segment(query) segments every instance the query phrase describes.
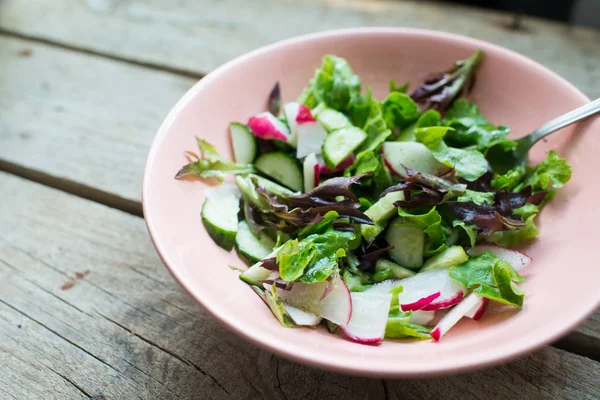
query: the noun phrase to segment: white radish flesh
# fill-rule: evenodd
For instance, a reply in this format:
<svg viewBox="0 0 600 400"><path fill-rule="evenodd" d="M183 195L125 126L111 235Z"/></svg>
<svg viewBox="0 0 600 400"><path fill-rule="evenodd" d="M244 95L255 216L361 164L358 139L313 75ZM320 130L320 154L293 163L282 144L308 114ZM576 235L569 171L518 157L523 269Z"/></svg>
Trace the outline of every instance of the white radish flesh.
<svg viewBox="0 0 600 400"><path fill-rule="evenodd" d="M298 125L298 132L296 157L300 159L312 153L320 154L323 143L328 133L318 121L312 121L310 122L305 122Z"/></svg>
<svg viewBox="0 0 600 400"><path fill-rule="evenodd" d="M319 175L320 169L318 161L315 153L310 153L305 159L303 163L304 187L304 192L308 192L315 188L319 183Z"/></svg>
<svg viewBox="0 0 600 400"><path fill-rule="evenodd" d="M291 318L297 325L308 326L316 326L321 322L322 318L317 316L314 314L295 307L288 304L284 302L284 308Z"/></svg>
<svg viewBox="0 0 600 400"><path fill-rule="evenodd" d="M348 337L357 342L365 344L373 344L381 342L384 338L390 304L392 298L392 294L370 294L365 292L361 293L356 292L351 294L352 304L352 317L347 325L339 327Z"/></svg>
<svg viewBox="0 0 600 400"><path fill-rule="evenodd" d="M488 252L492 253L494 256L507 262L518 272L528 266L531 262L532 258L525 254L515 250L493 245L482 244L484 245L478 245L469 250L468 253L472 256L476 256Z"/></svg>
<svg viewBox="0 0 600 400"><path fill-rule="evenodd" d="M435 315L435 311L425 311L419 310L421 311L413 311L411 314L410 322L415 324L422 325L427 325L434 319Z"/></svg>
<svg viewBox="0 0 600 400"><path fill-rule="evenodd" d="M399 300L402 310L406 311L422 309L428 311L449 307L460 301L464 295L465 291L465 287L448 276L448 270L433 270L419 273L414 276L402 280L400 284L403 286L403 290L399 295Z"/></svg>
<svg viewBox="0 0 600 400"><path fill-rule="evenodd" d="M433 340L438 341L464 316L479 302L478 296L472 293L466 297L457 305L453 308L441 319L430 333Z"/></svg>

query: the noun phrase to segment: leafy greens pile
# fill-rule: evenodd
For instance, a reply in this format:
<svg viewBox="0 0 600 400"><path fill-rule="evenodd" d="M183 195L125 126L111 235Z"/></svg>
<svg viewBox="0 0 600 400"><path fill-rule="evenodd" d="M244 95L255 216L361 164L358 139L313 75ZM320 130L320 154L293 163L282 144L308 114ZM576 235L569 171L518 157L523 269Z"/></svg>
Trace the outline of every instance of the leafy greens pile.
<svg viewBox="0 0 600 400"><path fill-rule="evenodd" d="M341 168L326 161L317 174L322 183L304 193L291 190L272 181L283 182L279 177L261 170L258 162L243 163L225 160L208 142L198 138L201 156L189 153L194 159L177 173L177 178L191 175L221 179L235 173L240 205L236 218L264 248L258 254L242 251L243 243L235 242L241 254L255 264L243 278L260 294L285 326L300 324L287 307L286 298L302 285L324 285L321 302L341 278L351 292L366 292L379 282L413 277L433 265L437 268L447 268L449 277L480 297L519 307L523 304L523 294L516 284L524 280L510 264L489 252L470 257L464 252L480 243L489 243L511 248L533 239L539 234L534 221L541 209L570 178L572 169L553 149L538 166L518 165L502 173L491 168L486 156L491 151L509 152L517 143L509 138L510 128L487 121L476 106L460 96L473 86L476 72L485 55L478 50L471 58L457 62L445 72L430 74L423 84L408 94L408 85L398 86L391 80L389 94L381 102L374 97L370 87L361 90L361 81L344 59L328 55L298 99L327 129L327 136L351 127L364 133L364 138L353 148L349 163ZM420 143L443 172L434 174L404 165L401 172L391 166L383 147L398 142ZM401 284L394 287L384 335L389 338L414 337L429 338L430 328L411 320L411 312L400 308L397 295L403 291ZM283 153L296 160L293 141L266 139L254 130L259 155L271 152ZM403 232L418 232L424 240L417 243L416 265L411 264L414 257L405 257L411 238L395 236L393 229ZM268 101L270 111L277 116L281 108L280 88L277 83ZM209 232L219 245L229 230L215 232L214 223L205 221ZM299 308L326 318L313 303L300 304ZM285 114L277 119L292 131L293 125ZM341 323L330 320L327 326L332 330ZM450 254L460 254L458 258L446 263ZM337 119L325 121L325 112Z"/></svg>

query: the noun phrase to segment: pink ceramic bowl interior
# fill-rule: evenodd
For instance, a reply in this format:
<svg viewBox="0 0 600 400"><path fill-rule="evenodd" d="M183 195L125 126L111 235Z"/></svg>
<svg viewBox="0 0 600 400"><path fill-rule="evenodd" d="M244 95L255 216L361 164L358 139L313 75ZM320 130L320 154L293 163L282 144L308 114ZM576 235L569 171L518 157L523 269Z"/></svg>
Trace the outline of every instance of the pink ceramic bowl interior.
<svg viewBox="0 0 600 400"><path fill-rule="evenodd" d="M587 98L568 82L531 60L495 45L460 36L420 30L398 29L355 29L321 33L292 39L263 48L229 62L200 81L175 105L158 132L148 157L143 186L144 215L158 253L177 280L198 302L228 327L251 342L285 357L314 366L346 373L380 377L422 376L460 371L494 364L521 355L558 338L574 327L598 307L600 271L597 267L597 228L600 224L600 214L596 209L600 192L596 183L600 150L600 121L568 128L537 145L531 155L534 162L541 160L549 149L556 149L573 165L573 178L539 217L540 237L525 250L535 260L524 273L525 307L520 311L497 307L480 321L464 320L438 343L430 341L386 341L378 346L361 345L322 329L282 328L261 299L227 265L244 266L235 252L228 253L212 242L199 219L204 192L211 183L194 180L175 181L174 174L185 163L184 150L196 150L195 135L204 138L216 145L222 154L232 156L227 128L230 121L246 121L249 116L265 110L267 97L275 81L280 80L284 101L294 100L319 66L322 56L329 53L346 58L363 83L363 88L370 84L379 99L387 94L389 78L399 82L410 81L412 87L421 81L424 72L443 70L456 60L467 57L479 47L488 53L471 96L491 122L510 126L515 137L522 136L551 118L587 102Z"/></svg>

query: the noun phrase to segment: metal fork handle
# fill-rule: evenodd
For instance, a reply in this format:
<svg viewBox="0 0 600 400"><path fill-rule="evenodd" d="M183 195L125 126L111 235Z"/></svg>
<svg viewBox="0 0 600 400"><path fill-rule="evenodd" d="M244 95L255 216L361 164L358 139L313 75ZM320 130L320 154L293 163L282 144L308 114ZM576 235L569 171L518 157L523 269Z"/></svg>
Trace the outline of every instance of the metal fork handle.
<svg viewBox="0 0 600 400"><path fill-rule="evenodd" d="M566 113L546 123L530 134L531 140L531 145L547 135L571 124L600 112L600 98L599 98L574 110Z"/></svg>

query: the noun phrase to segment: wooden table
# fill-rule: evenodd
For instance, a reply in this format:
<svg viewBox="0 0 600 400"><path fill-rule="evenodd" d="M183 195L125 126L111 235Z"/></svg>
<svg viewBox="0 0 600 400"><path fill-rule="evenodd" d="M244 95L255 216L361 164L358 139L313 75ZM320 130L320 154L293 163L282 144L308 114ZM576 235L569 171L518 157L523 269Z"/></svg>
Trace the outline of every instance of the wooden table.
<svg viewBox="0 0 600 400"><path fill-rule="evenodd" d="M511 48L538 61L570 80L590 97L600 97L600 32L526 18L520 27L511 26L510 15L430 3L363 1L179 0L172 2L153 0L1 0L0 5L0 341L0 399L64 399L277 398L486 399L541 398L600 399L600 316L598 312L562 340L513 363L478 372L436 379L396 381L354 378L315 370L280 359L249 344L226 330L181 290L157 258L141 217L140 190L145 158L153 135L171 106L197 79L226 61L249 50L294 35L333 28L357 26L407 26L437 29L470 35Z"/></svg>

